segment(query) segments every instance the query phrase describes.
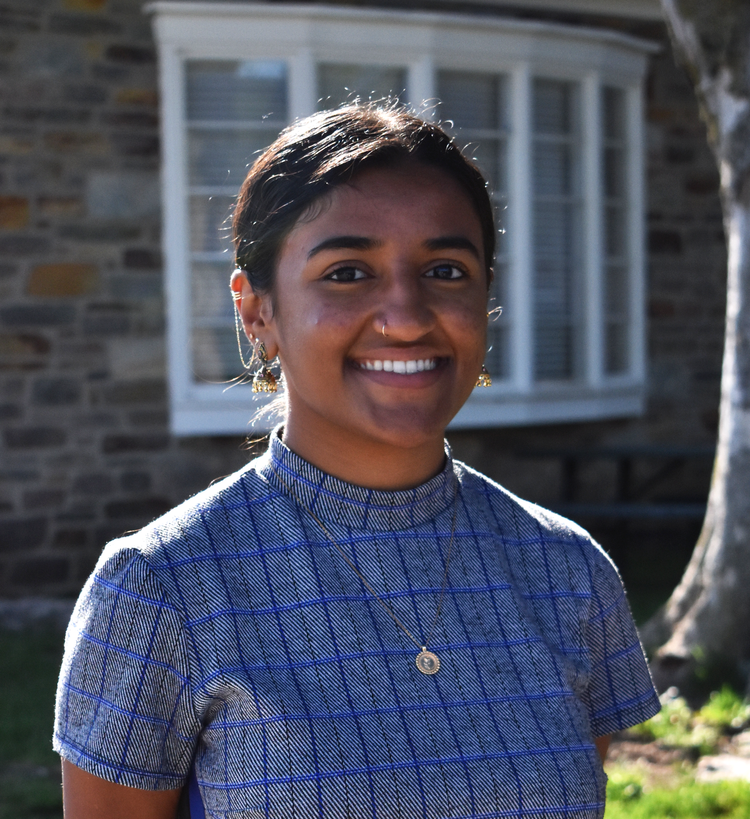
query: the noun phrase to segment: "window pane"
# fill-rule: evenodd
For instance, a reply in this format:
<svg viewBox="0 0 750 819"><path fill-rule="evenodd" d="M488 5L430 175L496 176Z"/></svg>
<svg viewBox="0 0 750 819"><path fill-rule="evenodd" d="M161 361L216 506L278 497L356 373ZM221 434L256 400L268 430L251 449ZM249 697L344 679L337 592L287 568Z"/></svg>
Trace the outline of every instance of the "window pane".
<svg viewBox="0 0 750 819"><path fill-rule="evenodd" d="M553 144L542 142L535 145L533 160L534 160L534 168L535 194L542 195L565 196L573 193L573 146L568 144Z"/></svg>
<svg viewBox="0 0 750 819"><path fill-rule="evenodd" d="M503 202L496 204L496 214L499 227L496 233L496 257L505 256L509 251L510 244L507 231L504 229L508 221L507 205Z"/></svg>
<svg viewBox="0 0 750 819"><path fill-rule="evenodd" d="M198 380L216 384L228 380L243 372L239 355L229 283L231 264L227 262L212 264L193 263L191 297L193 316L192 349L193 357L193 375ZM250 352L245 348L246 359Z"/></svg>
<svg viewBox="0 0 750 819"><path fill-rule="evenodd" d="M547 260L553 260L563 269L572 269L576 247L577 215L573 208L568 204L564 203L537 203L534 215L534 250L536 259L540 261Z"/></svg>
<svg viewBox="0 0 750 819"><path fill-rule="evenodd" d="M490 292L489 311L499 307L503 308L500 315L491 315L488 326L488 351L484 361L492 377L496 379L501 379L510 377L509 356L509 323L508 316L510 315L508 297L507 266L501 262L496 262L494 268L494 277Z"/></svg>
<svg viewBox="0 0 750 819"><path fill-rule="evenodd" d="M602 94L602 112L604 135L605 139L609 139L624 140L626 136L625 129L625 93L623 89L611 87L604 87Z"/></svg>
<svg viewBox="0 0 750 819"><path fill-rule="evenodd" d="M277 128L248 131L220 131L191 129L189 133L189 179L191 185L221 187L237 190L246 176L248 170L260 152L274 140L279 132Z"/></svg>
<svg viewBox="0 0 750 819"><path fill-rule="evenodd" d="M438 75L438 95L441 103L439 111L441 120L451 120L456 128L470 129L495 130L505 128L505 116L504 83L500 76L487 74L464 72L440 71Z"/></svg>
<svg viewBox="0 0 750 819"><path fill-rule="evenodd" d="M504 145L497 140L489 139L476 139L464 144L459 135L458 142L464 154L474 160L482 172L492 191L496 193L504 192L505 188L504 172Z"/></svg>
<svg viewBox="0 0 750 819"><path fill-rule="evenodd" d="M288 119L287 73L284 61L193 60L186 63L186 107L188 123L189 237L189 244L193 257L191 261L190 300L192 313L191 342L193 378L212 383L219 383L242 373L234 325L233 308L228 286L231 267L230 214L233 194L237 191L258 154L274 140ZM210 264L195 254L223 254L225 261Z"/></svg>
<svg viewBox="0 0 750 819"><path fill-rule="evenodd" d="M535 335L535 376L537 380L556 380L569 376L574 370L574 353L572 328L552 313L548 315L540 314L545 320L537 329Z"/></svg>
<svg viewBox="0 0 750 819"><path fill-rule="evenodd" d="M627 249L629 228L628 219L626 128L626 97L623 89L612 87L603 87L601 96L603 153L602 157L604 198L606 203L604 211L604 238L605 272L603 286L605 325L605 343L604 360L605 372L610 375L627 372L629 365L629 317L630 286Z"/></svg>
<svg viewBox="0 0 750 819"><path fill-rule="evenodd" d="M608 205L605 209L605 253L607 257L612 257L619 258L624 256L626 251L626 216L625 209L619 206L613 205Z"/></svg>
<svg viewBox="0 0 750 819"><path fill-rule="evenodd" d="M608 374L616 374L626 372L628 368L628 328L626 324L622 323L608 323L606 327L605 341L606 345L606 351L605 366Z"/></svg>
<svg viewBox="0 0 750 819"><path fill-rule="evenodd" d="M604 150L604 192L606 197L622 197L625 193L625 152L623 148L619 147L606 146Z"/></svg>
<svg viewBox="0 0 750 819"><path fill-rule="evenodd" d="M189 120L230 121L260 121L266 118L282 122L288 119L286 66L283 61L255 61L189 61L186 65L187 116Z"/></svg>
<svg viewBox="0 0 750 819"><path fill-rule="evenodd" d="M533 117L533 128L535 133L539 134L562 135L569 135L573 129L573 105L574 87L572 83L535 79L534 84Z"/></svg>
<svg viewBox="0 0 750 819"><path fill-rule="evenodd" d="M235 331L229 327L218 327L216 328L199 328L194 331L192 339L193 345L193 375L195 380L207 383L222 383L230 380L244 372L239 359L239 355Z"/></svg>
<svg viewBox="0 0 750 819"><path fill-rule="evenodd" d="M189 229L191 250L198 252L219 252L231 249L231 208L233 201L232 197L216 196L191 196L189 210L190 216Z"/></svg>
<svg viewBox="0 0 750 819"><path fill-rule="evenodd" d="M533 84L533 102L534 142L532 151L534 204L533 212L534 270L534 375L537 380L565 380L575 377L577 369L577 353L580 318L577 304L583 301L578 291L582 284L579 278L581 229L579 204L577 196L579 188L579 145L575 106L576 90L575 84L536 79Z"/></svg>
<svg viewBox="0 0 750 819"><path fill-rule="evenodd" d="M390 67L350 64L331 64L321 63L318 67L318 109L322 110L336 107L357 97L366 100L376 100L388 97L404 98L406 87L406 70L401 67Z"/></svg>
<svg viewBox="0 0 750 819"><path fill-rule="evenodd" d="M609 318L628 316L628 273L627 268L619 265L608 265L606 268L605 283L606 299L606 312Z"/></svg>
<svg viewBox="0 0 750 819"><path fill-rule="evenodd" d="M230 275L232 268L231 263L228 259L225 263L203 263L193 262L192 267L192 283L191 302L195 324L210 324L215 323L231 328L233 324L233 306L229 286Z"/></svg>
<svg viewBox="0 0 750 819"><path fill-rule="evenodd" d="M493 194L501 198L507 193L506 143L507 113L506 84L504 75L440 70L437 76L437 93L440 100L439 117L454 135L466 154L474 159L487 179Z"/></svg>

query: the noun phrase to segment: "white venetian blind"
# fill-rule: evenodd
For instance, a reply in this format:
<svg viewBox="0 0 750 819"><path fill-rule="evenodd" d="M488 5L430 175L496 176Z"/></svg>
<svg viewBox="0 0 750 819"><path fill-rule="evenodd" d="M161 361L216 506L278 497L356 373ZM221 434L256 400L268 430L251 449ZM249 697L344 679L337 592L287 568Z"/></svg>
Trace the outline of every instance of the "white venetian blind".
<svg viewBox="0 0 750 819"><path fill-rule="evenodd" d="M582 296L580 270L580 164L579 157L580 133L576 84L537 78L533 83L533 134L532 157L533 193L533 249L534 283L533 310L534 376L536 380L570 380L578 374Z"/></svg>
<svg viewBox="0 0 750 819"><path fill-rule="evenodd" d="M627 148L626 136L625 93L623 89L604 85L602 89L602 119L604 223L604 284L605 352L604 361L606 374L614 375L625 372L629 369L630 331L630 303L628 243Z"/></svg>
<svg viewBox="0 0 750 819"><path fill-rule="evenodd" d="M192 370L193 379L202 382L223 382L242 372L233 325L233 309L228 287L232 261L229 223L232 203L249 168L260 151L273 141L288 121L286 64L282 61L257 61L190 60L186 62L185 106L187 114L190 258Z"/></svg>
<svg viewBox="0 0 750 819"><path fill-rule="evenodd" d="M500 227L505 219L508 204L507 193L507 146L508 128L507 81L503 75L484 73L442 70L437 73L437 96L440 101L439 116L444 125L452 132L467 155L475 160L487 179ZM508 302L509 289L507 280L508 252L504 234L499 230L497 236L498 243L494 266L495 275L491 292L491 307L503 306L503 314L490 323L488 337L488 351L485 362L493 378L502 379L509 376L508 338L512 311Z"/></svg>
<svg viewBox="0 0 750 819"><path fill-rule="evenodd" d="M406 98L407 73L405 67L389 67L372 65L326 63L319 63L318 68L318 110L330 109L358 98L362 100L380 100L390 98L402 100Z"/></svg>

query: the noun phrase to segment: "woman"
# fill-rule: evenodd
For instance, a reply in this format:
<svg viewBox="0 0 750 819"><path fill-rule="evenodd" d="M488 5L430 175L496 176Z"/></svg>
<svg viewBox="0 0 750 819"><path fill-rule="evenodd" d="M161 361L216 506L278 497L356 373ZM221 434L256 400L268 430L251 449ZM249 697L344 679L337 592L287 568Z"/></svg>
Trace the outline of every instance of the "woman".
<svg viewBox="0 0 750 819"><path fill-rule="evenodd" d="M291 127L259 158L242 187L234 218L237 269L230 281L235 304L260 364L256 388L273 390L274 380L264 362L279 357L286 387L286 418L265 455L138 532L109 544L79 601L69 629L59 689L55 747L63 757L66 817L173 817L178 810L194 817L602 817L605 781L601 763L610 733L651 717L659 708L618 575L604 553L577 526L516 497L452 458L443 440L445 429L482 377L495 228L484 180L440 128L399 110L351 106L318 114Z"/></svg>

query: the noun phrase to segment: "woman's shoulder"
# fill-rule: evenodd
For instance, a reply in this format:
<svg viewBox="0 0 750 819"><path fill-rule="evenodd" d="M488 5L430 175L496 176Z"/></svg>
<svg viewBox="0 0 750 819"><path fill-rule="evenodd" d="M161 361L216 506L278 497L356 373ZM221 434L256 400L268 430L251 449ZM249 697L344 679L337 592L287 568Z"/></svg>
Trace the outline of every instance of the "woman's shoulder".
<svg viewBox="0 0 750 819"><path fill-rule="evenodd" d="M273 499L273 490L260 474L257 467L260 459L256 459L238 471L213 483L207 488L187 499L134 533L111 541L105 546L94 573L130 572L131 565L137 565L165 579L166 585L171 585L169 579L186 564L198 565L230 548L241 548L253 539L253 518L263 517L263 507Z"/></svg>
<svg viewBox="0 0 750 819"><path fill-rule="evenodd" d="M461 462L456 461L455 468L469 511L482 517L492 533L500 537L504 543L531 549L544 547L556 550L564 549L568 558L575 553L579 553L589 561L610 565L611 561L604 551L586 530L577 523L542 506L519 497L492 479Z"/></svg>

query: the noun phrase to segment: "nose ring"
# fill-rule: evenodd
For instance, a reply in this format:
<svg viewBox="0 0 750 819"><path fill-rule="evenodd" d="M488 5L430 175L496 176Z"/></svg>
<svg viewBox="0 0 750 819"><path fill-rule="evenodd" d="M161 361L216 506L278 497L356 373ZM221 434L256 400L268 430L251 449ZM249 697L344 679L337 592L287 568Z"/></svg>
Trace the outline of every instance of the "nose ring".
<svg viewBox="0 0 750 819"><path fill-rule="evenodd" d="M386 324L388 322L384 321L383 324L381 332L384 337L387 337L386 330L385 332Z"/></svg>

